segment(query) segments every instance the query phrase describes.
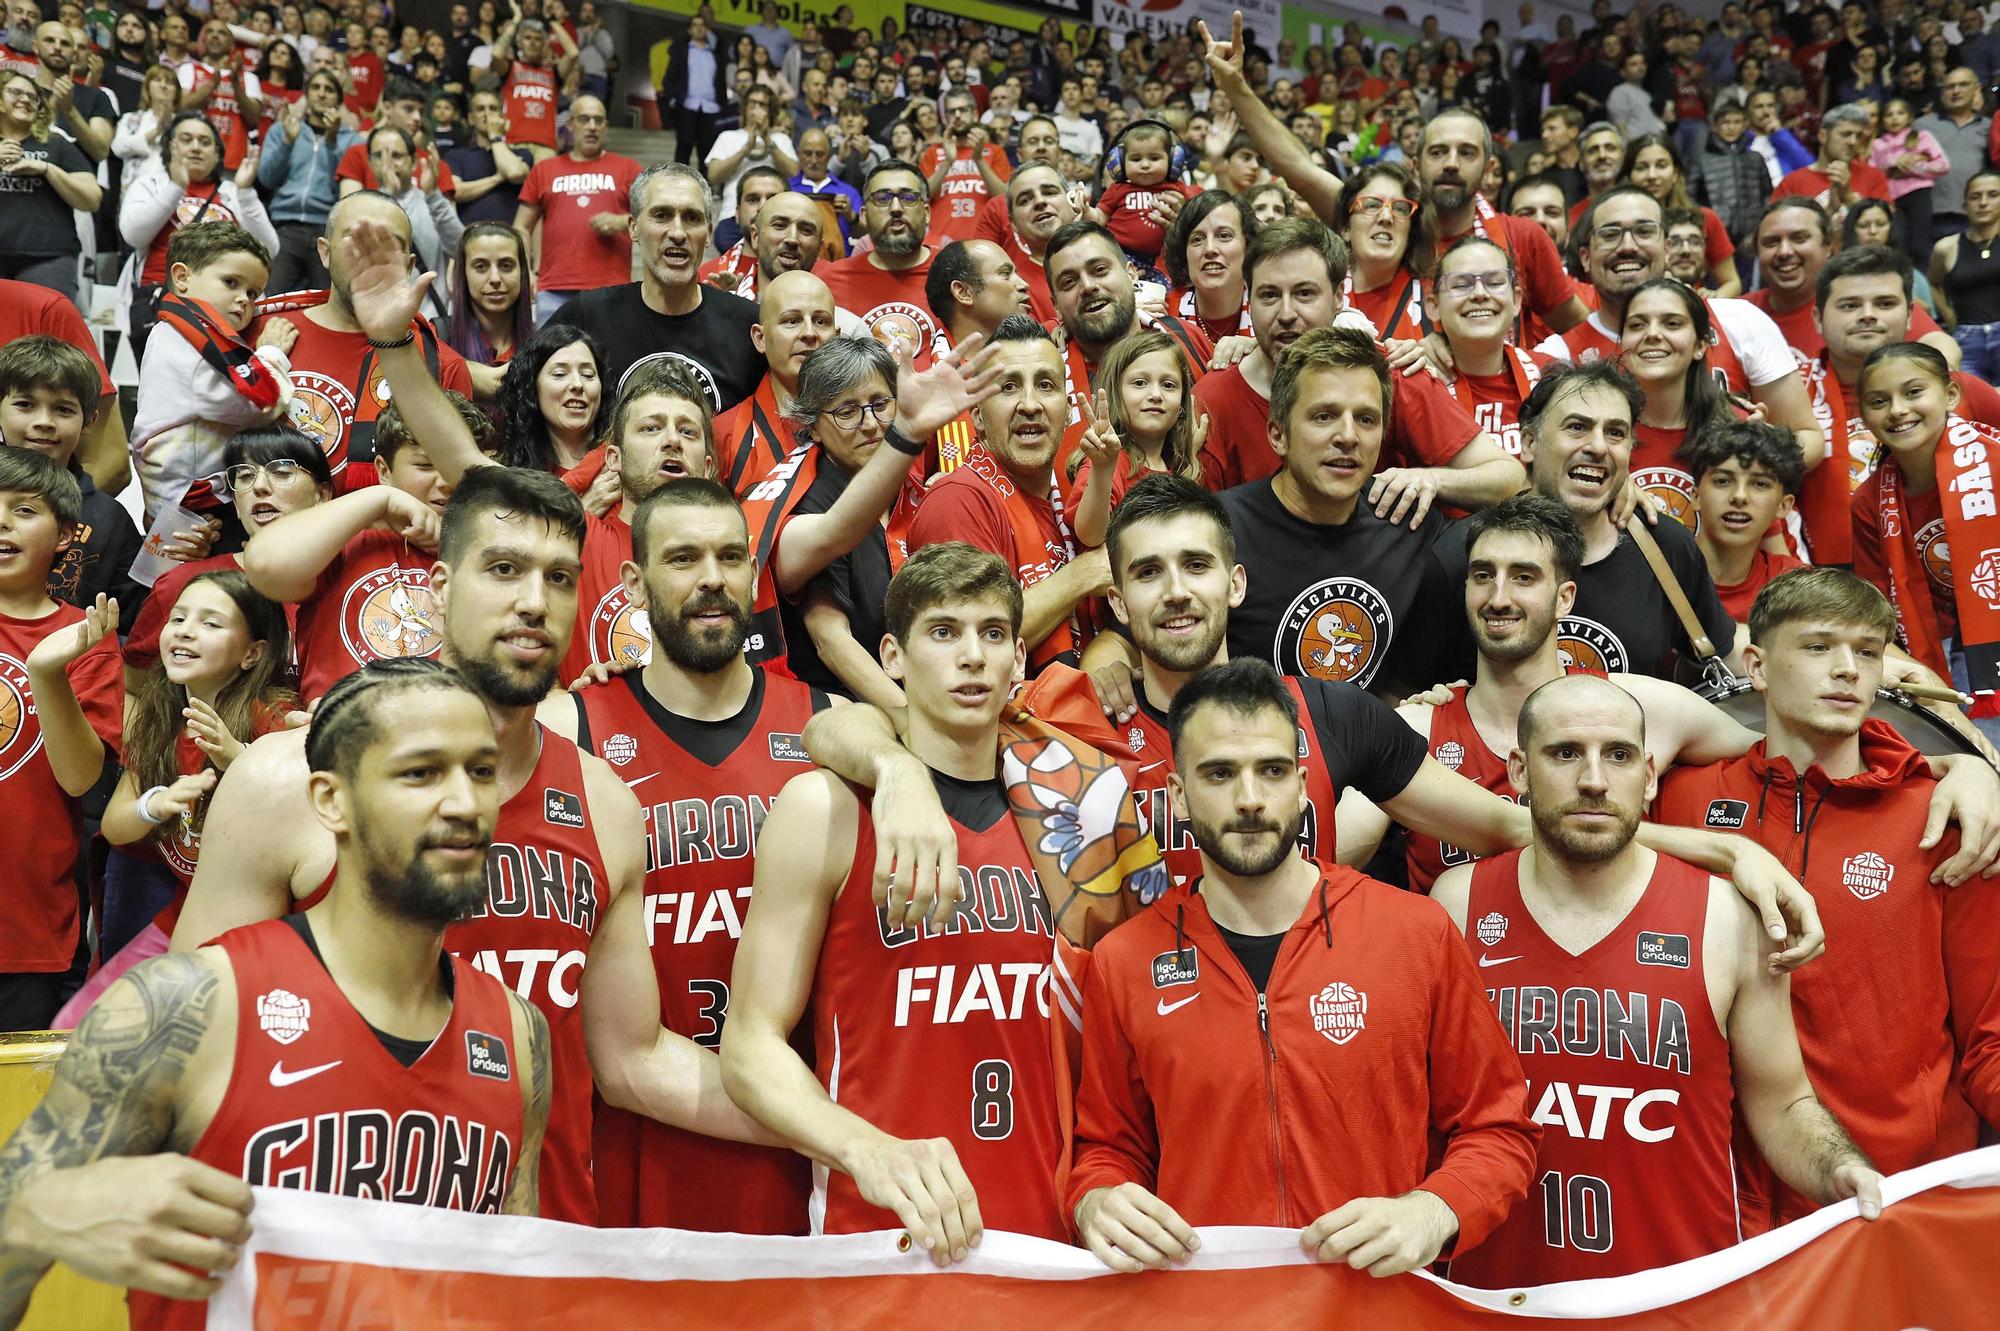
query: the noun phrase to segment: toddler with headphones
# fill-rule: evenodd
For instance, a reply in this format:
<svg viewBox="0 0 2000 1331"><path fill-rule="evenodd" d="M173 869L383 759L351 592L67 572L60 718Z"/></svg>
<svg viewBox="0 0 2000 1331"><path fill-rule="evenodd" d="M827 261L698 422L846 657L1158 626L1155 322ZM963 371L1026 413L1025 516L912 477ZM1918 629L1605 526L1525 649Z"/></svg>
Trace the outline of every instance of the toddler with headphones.
<svg viewBox="0 0 2000 1331"><path fill-rule="evenodd" d="M1173 193L1189 199L1199 192L1185 181L1186 156L1169 127L1157 120L1136 120L1123 132L1107 157L1106 166L1112 181L1098 202L1107 226L1126 254L1143 269L1157 269L1171 215L1159 209L1160 196Z"/></svg>

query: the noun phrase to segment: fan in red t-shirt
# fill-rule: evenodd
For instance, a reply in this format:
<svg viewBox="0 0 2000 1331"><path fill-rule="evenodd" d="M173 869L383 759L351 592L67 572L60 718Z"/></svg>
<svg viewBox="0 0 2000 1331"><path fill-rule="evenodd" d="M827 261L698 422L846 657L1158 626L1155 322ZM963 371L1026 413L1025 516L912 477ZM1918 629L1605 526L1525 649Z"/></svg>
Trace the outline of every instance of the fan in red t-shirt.
<svg viewBox="0 0 2000 1331"><path fill-rule="evenodd" d="M540 226L537 292L567 298L583 290L622 285L632 279L629 191L641 168L635 160L603 149L608 117L603 101L587 95L576 98L571 107L572 151L545 158L535 164L522 187L514 227L532 239Z"/></svg>
<svg viewBox="0 0 2000 1331"><path fill-rule="evenodd" d="M1796 195L1813 198L1833 211L1844 210L1863 197L1892 201L1887 176L1867 161L1869 114L1858 105L1836 106L1825 114L1820 127L1820 156L1814 161L1787 174L1773 191L1773 198Z"/></svg>
<svg viewBox="0 0 2000 1331"><path fill-rule="evenodd" d="M986 200L1002 195L1013 170L1002 147L991 142L986 127L977 123L977 102L967 90L959 89L945 96L946 140L925 149L918 163L933 201L926 242L935 247L957 240L970 239L977 234L980 212Z"/></svg>
<svg viewBox="0 0 2000 1331"><path fill-rule="evenodd" d="M1778 575L1806 565L1794 557L1763 550L1765 536L1775 523L1788 522L1806 475L1802 452L1790 432L1762 422L1737 421L1710 429L1686 445L1682 458L1693 477L1695 510L1698 517L1696 540L1724 606L1734 621L1747 624L1751 607L1763 586Z"/></svg>

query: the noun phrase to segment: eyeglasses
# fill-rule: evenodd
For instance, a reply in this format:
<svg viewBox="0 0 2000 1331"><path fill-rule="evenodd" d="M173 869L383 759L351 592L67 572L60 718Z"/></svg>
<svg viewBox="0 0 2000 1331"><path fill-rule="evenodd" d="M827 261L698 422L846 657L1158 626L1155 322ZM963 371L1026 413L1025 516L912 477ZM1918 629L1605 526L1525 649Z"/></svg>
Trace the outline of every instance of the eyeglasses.
<svg viewBox="0 0 2000 1331"><path fill-rule="evenodd" d="M1705 248L1705 236L1698 234L1690 235L1669 235L1667 245L1670 250L1696 250Z"/></svg>
<svg viewBox="0 0 2000 1331"><path fill-rule="evenodd" d="M895 419L896 401L889 397L880 397L864 403L850 403L826 410L825 415L842 429L851 429L858 423L864 411L878 423L886 425Z"/></svg>
<svg viewBox="0 0 2000 1331"><path fill-rule="evenodd" d="M277 458L265 464L239 464L219 473L224 487L232 493L252 487L260 475L266 476L275 485L281 485L307 472L303 464L292 458Z"/></svg>
<svg viewBox="0 0 2000 1331"><path fill-rule="evenodd" d="M1350 215L1359 214L1373 216L1381 212L1386 205L1396 218L1405 219L1412 217L1418 206L1417 201L1405 198L1385 199L1378 196L1366 196L1356 200L1350 209Z"/></svg>
<svg viewBox="0 0 2000 1331"><path fill-rule="evenodd" d="M884 189L876 191L867 196L867 205L887 210L896 204L900 204L907 208L913 208L927 201L923 193L914 189L891 190Z"/></svg>
<svg viewBox="0 0 2000 1331"><path fill-rule="evenodd" d="M1456 273L1439 279L1439 289L1445 294L1461 298L1469 296L1482 287L1497 295L1509 290L1513 283L1513 275L1509 270L1502 268L1475 272Z"/></svg>
<svg viewBox="0 0 2000 1331"><path fill-rule="evenodd" d="M1606 223L1593 228L1590 234L1591 244L1603 248L1611 248L1619 245L1627 234L1640 243L1649 243L1660 239L1664 229L1659 222L1643 221L1631 224Z"/></svg>

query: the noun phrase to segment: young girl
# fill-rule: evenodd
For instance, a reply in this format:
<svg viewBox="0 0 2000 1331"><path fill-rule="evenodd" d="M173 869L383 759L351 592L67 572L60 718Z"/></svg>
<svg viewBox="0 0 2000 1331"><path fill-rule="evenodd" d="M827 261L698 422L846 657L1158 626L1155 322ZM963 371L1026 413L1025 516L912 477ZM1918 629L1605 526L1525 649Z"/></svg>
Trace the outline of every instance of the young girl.
<svg viewBox="0 0 2000 1331"><path fill-rule="evenodd" d="M289 668L292 645L283 607L256 592L242 572L214 571L196 577L179 592L162 633L160 660L126 697L124 771L101 820L104 837L116 847L150 843L178 881L173 898L148 927L105 963L56 1018L56 1029L71 1028L105 987L138 962L165 952L197 865L206 802L220 776L254 738L281 728L298 699L279 683Z"/></svg>
<svg viewBox="0 0 2000 1331"><path fill-rule="evenodd" d="M2000 525L1989 468L2000 463L2000 432L1956 415L1961 394L1942 355L1926 344L1906 342L1879 347L1864 360L1858 382L1860 416L1884 449L1876 466L1854 494L1851 507L1854 571L1887 593L1896 609L1898 643L1915 659L1977 697L1969 715L1990 739L2000 730L2000 616L1977 587L1987 563L1978 553L2000 546Z"/></svg>
<svg viewBox="0 0 2000 1331"><path fill-rule="evenodd" d="M1941 145L1929 131L1915 127L1912 103L1898 96L1885 104L1882 117L1883 133L1873 141L1869 160L1888 177L1890 195L1901 221L1904 236L1914 242L1921 238L1921 248L1906 247L1913 261L1920 264L1929 256L1935 180L1951 168Z"/></svg>
<svg viewBox="0 0 2000 1331"><path fill-rule="evenodd" d="M1067 505L1075 516L1075 534L1079 543L1093 548L1104 541L1112 508L1139 477L1149 472L1167 472L1197 481L1201 479L1200 451L1208 433L1208 416L1195 417L1192 400L1193 372L1178 340L1156 329L1133 333L1111 347L1099 369L1098 383L1114 386L1112 391L1098 390L1093 411L1085 404L1089 426L1074 456L1081 462L1073 478Z"/></svg>
<svg viewBox="0 0 2000 1331"><path fill-rule="evenodd" d="M1696 207L1689 194L1680 155L1667 134L1653 133L1636 137L1628 146L1621 173L1621 182L1636 185L1660 201L1663 209ZM1717 213L1702 205L1705 269L1708 275L1709 295L1716 297L1740 296L1743 287L1734 263L1735 247Z"/></svg>
<svg viewBox="0 0 2000 1331"><path fill-rule="evenodd" d="M1629 472L1634 484L1651 494L1673 516L1691 529L1696 525L1693 476L1683 456L1684 442L1698 437L1712 425L1734 419L1738 413L1709 365L1708 351L1715 338L1706 304L1686 285L1672 278L1657 278L1642 285L1629 301L1622 331L1622 365L1639 383L1646 399L1637 422Z"/></svg>

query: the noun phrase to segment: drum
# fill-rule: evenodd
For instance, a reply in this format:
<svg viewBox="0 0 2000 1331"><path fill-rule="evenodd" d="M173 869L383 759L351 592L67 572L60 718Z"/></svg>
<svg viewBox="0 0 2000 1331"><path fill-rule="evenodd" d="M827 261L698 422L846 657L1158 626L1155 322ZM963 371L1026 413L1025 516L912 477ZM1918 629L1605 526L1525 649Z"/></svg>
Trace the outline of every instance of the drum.
<svg viewBox="0 0 2000 1331"><path fill-rule="evenodd" d="M1887 689L1879 689L1869 716L1889 723L1918 750L1927 755L1974 754L1978 752L1968 739L1906 696ZM1734 678L1722 683L1705 683L1695 691L1745 726L1762 734L1766 725L1764 700L1747 679Z"/></svg>

